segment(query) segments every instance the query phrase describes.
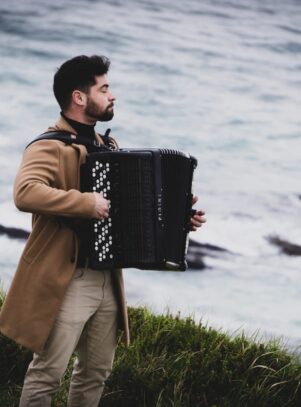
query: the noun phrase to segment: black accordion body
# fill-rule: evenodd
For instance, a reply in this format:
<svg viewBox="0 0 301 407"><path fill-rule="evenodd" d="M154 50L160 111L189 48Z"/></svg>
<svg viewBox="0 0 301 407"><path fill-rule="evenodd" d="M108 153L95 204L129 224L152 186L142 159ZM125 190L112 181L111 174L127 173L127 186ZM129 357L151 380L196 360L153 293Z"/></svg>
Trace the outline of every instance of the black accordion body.
<svg viewBox="0 0 301 407"><path fill-rule="evenodd" d="M81 192L103 192L103 196L110 201L110 214L108 219L89 221L89 226L85 240L89 242L89 249L90 267L97 269L125 268L129 267L158 270L186 270L187 266L185 257L187 251L192 202L192 196L191 192L193 172L196 167L197 162L195 158L177 151L165 149L131 149L127 150L103 151L88 154L86 162L81 169Z"/></svg>

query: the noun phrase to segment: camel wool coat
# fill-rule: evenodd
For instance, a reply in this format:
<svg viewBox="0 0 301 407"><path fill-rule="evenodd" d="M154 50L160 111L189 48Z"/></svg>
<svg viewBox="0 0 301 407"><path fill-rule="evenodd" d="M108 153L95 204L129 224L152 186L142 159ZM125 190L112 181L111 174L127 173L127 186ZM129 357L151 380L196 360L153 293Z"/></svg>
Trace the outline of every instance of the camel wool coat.
<svg viewBox="0 0 301 407"><path fill-rule="evenodd" d="M14 188L14 198L16 206L22 211L32 212L32 231L27 241L11 285L4 302L0 315L0 330L3 334L36 353L41 353L48 337L76 267L79 243L77 234L63 220L67 218L86 219L92 218L95 206L95 199L93 193L80 193L80 165L84 163L87 152L85 146L76 144L67 145L59 140L41 140L32 144L25 150L22 162L16 177ZM128 320L123 281L122 270L112 270L113 283L120 311L120 327L124 332L124 339L127 344L129 339ZM47 130L64 130L76 134L73 128L61 117L53 127ZM98 141L103 142L96 132L95 136Z"/></svg>

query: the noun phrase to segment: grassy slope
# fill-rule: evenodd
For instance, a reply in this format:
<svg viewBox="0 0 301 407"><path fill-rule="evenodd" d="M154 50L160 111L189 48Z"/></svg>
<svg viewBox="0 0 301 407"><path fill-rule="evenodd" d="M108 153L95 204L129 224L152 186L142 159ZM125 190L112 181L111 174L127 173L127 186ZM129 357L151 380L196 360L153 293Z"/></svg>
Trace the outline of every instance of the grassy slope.
<svg viewBox="0 0 301 407"><path fill-rule="evenodd" d="M113 372L108 381L101 405L105 407L169 407L199 407L203 406L218 407L301 407L301 366L297 358L281 349L277 343L261 344L249 340L242 336L234 338L210 328L196 323L191 319L182 319L166 315L157 317L144 308L131 308L130 313L132 344L127 350L121 343L118 347ZM25 370L31 356L30 353L0 335L0 407L13 407L17 405ZM52 406L61 407L66 405L67 392L71 368L71 362Z"/></svg>

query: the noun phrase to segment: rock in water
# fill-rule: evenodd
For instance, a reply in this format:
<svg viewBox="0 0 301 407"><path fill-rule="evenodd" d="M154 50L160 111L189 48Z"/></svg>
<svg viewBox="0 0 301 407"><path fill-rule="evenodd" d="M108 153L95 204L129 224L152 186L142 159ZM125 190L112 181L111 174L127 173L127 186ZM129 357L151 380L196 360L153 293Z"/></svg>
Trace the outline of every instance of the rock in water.
<svg viewBox="0 0 301 407"><path fill-rule="evenodd" d="M217 253L226 252L228 251L223 248L214 245L202 243L190 239L189 244L187 255L186 257L189 269L197 270L201 270L207 267L204 261L204 257L207 255L216 257Z"/></svg>
<svg viewBox="0 0 301 407"><path fill-rule="evenodd" d="M217 246L209 244L204 244L190 239L187 257L188 268L195 270L203 270L206 266L204 259L205 255L211 256L215 256L219 253L223 252L227 252L227 250ZM7 227L0 225L0 235L6 235L10 238L15 239L27 239L29 235L29 232L19 228Z"/></svg>
<svg viewBox="0 0 301 407"><path fill-rule="evenodd" d="M11 238L20 239L27 239L29 235L29 232L22 229L10 227L6 227L2 225L0 225L0 235L6 235Z"/></svg>
<svg viewBox="0 0 301 407"><path fill-rule="evenodd" d="M280 248L283 253L293 256L301 256L301 246L290 242L280 238L277 236L268 236L267 239L270 243Z"/></svg>

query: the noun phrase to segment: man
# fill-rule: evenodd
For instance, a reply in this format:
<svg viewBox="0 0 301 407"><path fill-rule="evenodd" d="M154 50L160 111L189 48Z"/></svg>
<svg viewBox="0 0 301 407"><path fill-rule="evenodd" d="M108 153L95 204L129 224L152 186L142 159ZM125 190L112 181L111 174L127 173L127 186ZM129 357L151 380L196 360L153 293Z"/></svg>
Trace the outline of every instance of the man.
<svg viewBox="0 0 301 407"><path fill-rule="evenodd" d="M128 322L122 275L121 270L96 271L90 268L84 248L81 244L75 226L85 219L102 219L108 217L109 203L101 193L80 193L80 166L85 160L87 152L85 145L75 144L67 145L58 140L40 140L32 144L25 150L22 163L17 175L14 188L15 205L21 210L33 213L33 226L0 315L0 328L3 333L35 353L26 375L19 407L50 407L53 394L57 391L62 376L73 353L77 356L74 366L68 400L68 407L97 407L106 381L111 371L116 346L118 326L124 331L125 343L129 340ZM47 130L64 131L103 143L102 137L95 132L94 127L97 121L108 121L113 118L115 98L111 92L107 75L111 61L102 56L79 56L65 62L55 74L53 87L55 96L62 110L61 116L55 125ZM203 211L197 211L191 221L194 230L204 222ZM111 139L111 144L116 146L115 140Z"/></svg>

